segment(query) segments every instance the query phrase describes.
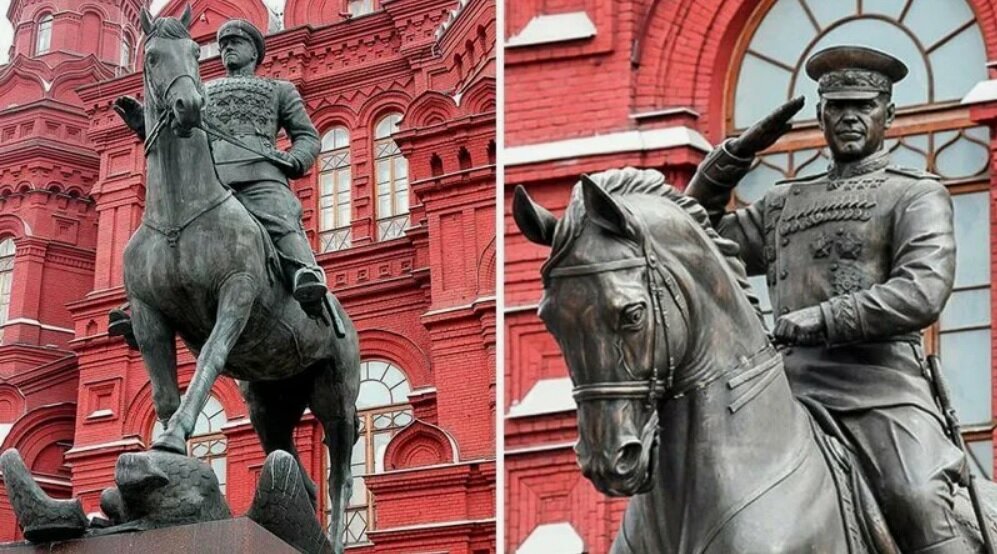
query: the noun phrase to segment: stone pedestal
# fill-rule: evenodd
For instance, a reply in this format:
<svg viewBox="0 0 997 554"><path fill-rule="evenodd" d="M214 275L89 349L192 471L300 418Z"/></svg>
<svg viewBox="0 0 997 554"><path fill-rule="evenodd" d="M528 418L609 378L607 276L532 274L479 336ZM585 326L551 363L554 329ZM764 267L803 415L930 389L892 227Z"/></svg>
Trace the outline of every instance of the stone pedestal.
<svg viewBox="0 0 997 554"><path fill-rule="evenodd" d="M0 546L0 554L36 554L47 553L70 554L96 554L174 552L205 554L228 554L234 552L245 554L295 554L297 551L257 524L246 517L132 533L128 533L45 544L13 543Z"/></svg>

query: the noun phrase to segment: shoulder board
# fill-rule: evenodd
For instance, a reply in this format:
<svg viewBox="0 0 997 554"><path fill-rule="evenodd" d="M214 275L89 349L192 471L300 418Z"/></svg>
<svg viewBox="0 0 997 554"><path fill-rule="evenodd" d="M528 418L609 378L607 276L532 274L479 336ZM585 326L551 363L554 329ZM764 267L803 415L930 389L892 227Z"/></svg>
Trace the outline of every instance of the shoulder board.
<svg viewBox="0 0 997 554"><path fill-rule="evenodd" d="M780 180L775 183L776 186L781 185L799 183L805 183L817 181L826 177L827 173L828 172L824 171L819 173L802 177L797 177L789 179Z"/></svg>
<svg viewBox="0 0 997 554"><path fill-rule="evenodd" d="M892 165L885 168L887 172L917 179L925 179L940 180L940 176L923 170Z"/></svg>

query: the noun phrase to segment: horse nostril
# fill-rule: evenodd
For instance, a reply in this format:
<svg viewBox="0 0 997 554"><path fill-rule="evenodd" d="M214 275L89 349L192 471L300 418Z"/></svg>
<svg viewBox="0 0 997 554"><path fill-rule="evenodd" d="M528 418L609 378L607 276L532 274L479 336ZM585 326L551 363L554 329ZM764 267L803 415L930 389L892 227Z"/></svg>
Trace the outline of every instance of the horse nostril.
<svg viewBox="0 0 997 554"><path fill-rule="evenodd" d="M633 441L626 444L618 450L614 465L614 471L619 475L627 475L633 472L636 468L640 461L643 450L642 444L638 441Z"/></svg>

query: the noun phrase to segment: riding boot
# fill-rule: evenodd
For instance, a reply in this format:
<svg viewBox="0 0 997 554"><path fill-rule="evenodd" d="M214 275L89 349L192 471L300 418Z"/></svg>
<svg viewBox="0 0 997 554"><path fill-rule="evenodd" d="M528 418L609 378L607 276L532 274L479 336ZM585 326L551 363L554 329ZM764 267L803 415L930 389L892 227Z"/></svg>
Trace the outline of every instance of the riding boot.
<svg viewBox="0 0 997 554"><path fill-rule="evenodd" d="M327 298L328 291L325 281L325 273L315 262L314 254L303 233L288 233L275 242L281 260L286 279L292 291L292 295L310 317L324 319L324 311L329 311L337 336L345 337L345 327L338 312Z"/></svg>
<svg viewBox="0 0 997 554"><path fill-rule="evenodd" d="M108 315L109 324L108 331L108 336L122 336L130 348L137 350L139 349L135 335L133 330L130 316L128 312L130 306L128 302L121 306L110 311Z"/></svg>

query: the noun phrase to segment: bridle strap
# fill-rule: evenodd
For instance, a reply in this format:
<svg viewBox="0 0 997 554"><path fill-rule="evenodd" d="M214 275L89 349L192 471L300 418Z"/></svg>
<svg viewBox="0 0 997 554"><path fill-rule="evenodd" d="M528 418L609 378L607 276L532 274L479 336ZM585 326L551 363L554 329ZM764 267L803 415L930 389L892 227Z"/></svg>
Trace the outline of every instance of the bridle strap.
<svg viewBox="0 0 997 554"><path fill-rule="evenodd" d="M196 88L200 89L199 83L193 75L184 73L174 77L167 86L162 95L154 92L153 97L158 105L162 107L162 111L153 130L149 133L145 142L144 151L144 155L148 157L152 148L157 141L166 125L171 121L173 114L168 102L169 94L174 86L183 78L188 78L193 82Z"/></svg>
<svg viewBox="0 0 997 554"><path fill-rule="evenodd" d="M630 399L646 399L648 404L653 406L663 397L671 395L675 370L675 364L666 324L668 314L661 297L661 287L657 285L656 276L660 278L661 282L668 291L684 320L687 320L687 307L674 279L668 270L658 262L656 256L648 248L646 242L640 245L643 256L619 259L610 261L553 268L548 274L549 278L560 278L581 276L641 267L646 267L646 287L652 303L652 311L655 323L651 338L652 365L650 379L644 380L593 383L578 386L573 389L573 397L578 402L597 400ZM657 352L658 326L662 328L667 362L667 368L663 379L655 356Z"/></svg>

